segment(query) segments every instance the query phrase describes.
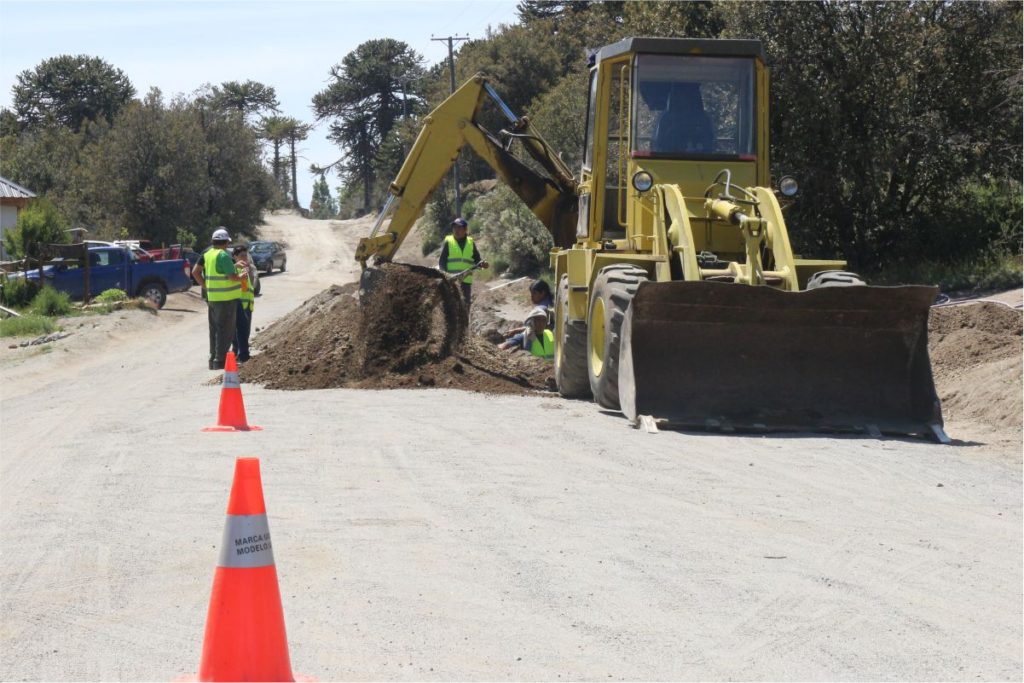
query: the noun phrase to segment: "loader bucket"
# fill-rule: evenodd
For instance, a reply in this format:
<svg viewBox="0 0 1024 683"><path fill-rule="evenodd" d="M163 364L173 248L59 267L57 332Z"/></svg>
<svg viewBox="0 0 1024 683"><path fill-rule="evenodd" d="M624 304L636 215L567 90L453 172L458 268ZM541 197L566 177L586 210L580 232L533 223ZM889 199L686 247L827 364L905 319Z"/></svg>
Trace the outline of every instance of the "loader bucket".
<svg viewBox="0 0 1024 683"><path fill-rule="evenodd" d="M925 286L824 288L801 292L784 292L769 287L709 282L641 283L623 321L620 351L619 392L622 411L635 425L642 415L671 426L732 430L837 431L923 435L947 442L927 349L927 317L937 289Z"/></svg>

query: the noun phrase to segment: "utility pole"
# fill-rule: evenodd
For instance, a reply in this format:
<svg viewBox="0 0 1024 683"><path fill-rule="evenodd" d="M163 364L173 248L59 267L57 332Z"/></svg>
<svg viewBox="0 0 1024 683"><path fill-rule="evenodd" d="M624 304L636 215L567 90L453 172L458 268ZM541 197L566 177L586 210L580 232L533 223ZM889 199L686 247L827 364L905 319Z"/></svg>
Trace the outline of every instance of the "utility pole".
<svg viewBox="0 0 1024 683"><path fill-rule="evenodd" d="M436 39L432 34L431 40L436 41L447 42L448 46L449 60L450 84L450 93L454 93L455 89L455 75L453 49L453 42L468 40L468 36L458 37L460 36L437 37ZM454 201L455 215L457 216L461 215L461 195L459 185L458 158L457 156L453 168L453 181L455 193Z"/></svg>

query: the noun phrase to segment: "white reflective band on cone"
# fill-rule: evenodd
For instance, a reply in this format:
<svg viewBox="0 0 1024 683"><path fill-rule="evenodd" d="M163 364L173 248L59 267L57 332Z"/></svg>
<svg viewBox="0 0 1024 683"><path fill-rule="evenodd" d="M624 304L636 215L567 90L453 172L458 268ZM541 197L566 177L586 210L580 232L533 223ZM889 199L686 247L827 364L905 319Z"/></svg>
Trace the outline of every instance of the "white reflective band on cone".
<svg viewBox="0 0 1024 683"><path fill-rule="evenodd" d="M240 388L240 382L239 373L226 371L224 373L222 387L225 388Z"/></svg>
<svg viewBox="0 0 1024 683"><path fill-rule="evenodd" d="M252 568L274 565L268 522L265 514L258 515L227 515L218 566L230 568Z"/></svg>

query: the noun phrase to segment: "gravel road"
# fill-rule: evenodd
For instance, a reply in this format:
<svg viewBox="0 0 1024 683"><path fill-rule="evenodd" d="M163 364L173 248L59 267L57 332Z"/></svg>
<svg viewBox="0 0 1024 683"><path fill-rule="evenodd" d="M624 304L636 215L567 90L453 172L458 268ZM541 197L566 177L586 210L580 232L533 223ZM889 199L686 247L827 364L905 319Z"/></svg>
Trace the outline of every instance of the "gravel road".
<svg viewBox="0 0 1024 683"><path fill-rule="evenodd" d="M42 348L0 349L0 547L0 680L166 680L196 672L235 456L259 456L295 672L325 680L606 680L610 679L947 680L1022 679L1022 511L1021 434L969 424L948 424L954 446L899 439L644 433L589 404L552 397L497 397L443 390L391 391L334 390L283 392L243 386L249 419L265 431L235 434L199 432L215 421L219 391L206 367L206 309L196 294L179 294L157 315L137 310L70 322L72 336ZM272 215L262 235L289 243L289 271L264 278L254 323L261 328L329 285L355 279L352 248L369 223L312 221Z"/></svg>

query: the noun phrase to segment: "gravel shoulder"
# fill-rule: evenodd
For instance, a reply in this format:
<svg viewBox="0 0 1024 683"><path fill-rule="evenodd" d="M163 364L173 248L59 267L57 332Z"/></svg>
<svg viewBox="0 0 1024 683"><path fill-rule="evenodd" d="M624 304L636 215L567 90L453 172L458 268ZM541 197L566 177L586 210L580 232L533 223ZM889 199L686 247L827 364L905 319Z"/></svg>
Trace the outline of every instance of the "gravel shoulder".
<svg viewBox="0 0 1024 683"><path fill-rule="evenodd" d="M957 419L947 425L955 444L946 448L916 440L637 432L592 404L544 396L492 395L441 389L275 391L247 383L243 388L249 420L265 431L239 434L200 433L215 420L219 391L206 368L206 316L197 295L180 294L158 315L136 310L89 320L50 350L0 348L0 642L1 680L169 680L196 670L235 456L259 456L295 672L325 680L681 680L696 679L853 680L1022 679L1022 475L1020 430ZM371 221L311 221L274 214L262 234L289 245L288 272L265 277L254 324L262 328L328 287L356 279L352 248Z"/></svg>

